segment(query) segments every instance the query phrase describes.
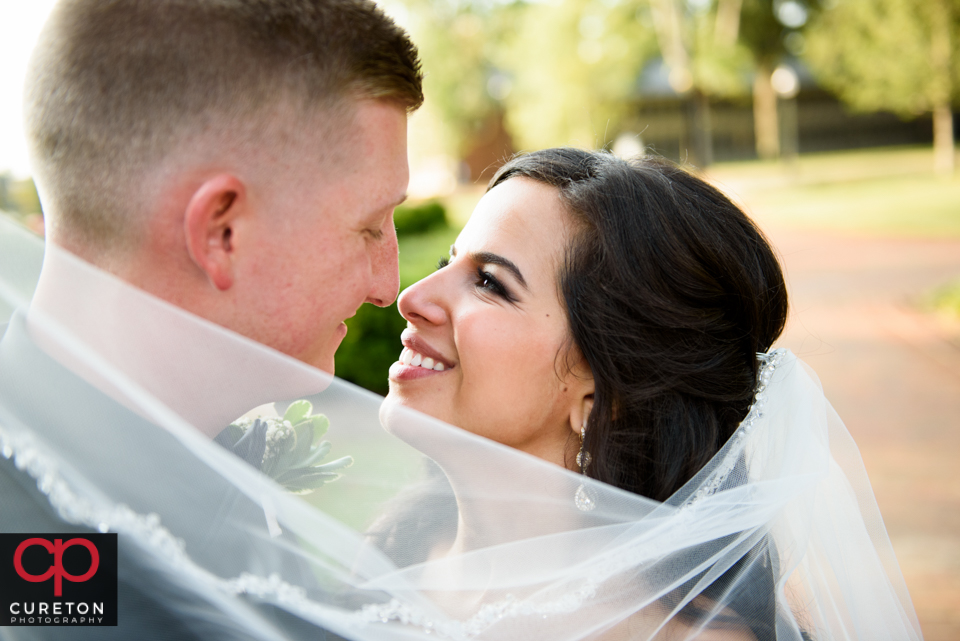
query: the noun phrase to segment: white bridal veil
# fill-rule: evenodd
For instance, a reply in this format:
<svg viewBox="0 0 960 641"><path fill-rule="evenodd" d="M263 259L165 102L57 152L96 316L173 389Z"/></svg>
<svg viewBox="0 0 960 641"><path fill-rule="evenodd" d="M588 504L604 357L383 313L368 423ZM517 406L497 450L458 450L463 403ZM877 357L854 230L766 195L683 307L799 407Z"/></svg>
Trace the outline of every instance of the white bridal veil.
<svg viewBox="0 0 960 641"><path fill-rule="evenodd" d="M621 491L398 406L172 307L53 247L46 252L44 286L31 303L43 252L42 243L0 218L0 323L10 321L0 349L0 362L19 369L0 391L0 453L33 478L62 519L118 536L224 615L221 622L262 640L291 637L268 620L263 606L275 607L345 639L619 640L623 639L898 640L922 637L857 449L808 367L786 350L765 354L755 405L734 436L709 465L664 504ZM573 499L580 486L594 509L580 510Z"/></svg>

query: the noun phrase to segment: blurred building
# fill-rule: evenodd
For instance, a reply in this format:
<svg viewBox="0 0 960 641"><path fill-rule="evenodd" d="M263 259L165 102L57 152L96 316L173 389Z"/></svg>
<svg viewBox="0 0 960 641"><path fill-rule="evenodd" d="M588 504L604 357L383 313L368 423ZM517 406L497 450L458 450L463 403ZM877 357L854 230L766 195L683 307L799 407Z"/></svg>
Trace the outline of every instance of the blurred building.
<svg viewBox="0 0 960 641"><path fill-rule="evenodd" d="M470 138L467 152L462 160L460 180L464 182L475 183L486 183L501 165L505 163L516 151L510 135L505 126L503 110L496 110Z"/></svg>
<svg viewBox="0 0 960 641"><path fill-rule="evenodd" d="M707 98L709 114L702 114L694 96L678 94L669 83L667 66L658 58L647 64L637 81L636 126L643 143L648 150L672 159L694 161L691 155L701 156L704 152L697 150L697 130L706 116L710 135L710 161L744 160L757 157L752 98L748 95L738 99L719 100ZM781 149L790 149L793 144L799 153L805 153L896 145L931 144L933 136L931 115L927 114L906 121L891 113L856 113L849 110L836 97L819 87L801 61L792 60L788 62L800 82L795 98L779 99ZM791 126L783 117L795 115L796 141L782 140L791 135Z"/></svg>

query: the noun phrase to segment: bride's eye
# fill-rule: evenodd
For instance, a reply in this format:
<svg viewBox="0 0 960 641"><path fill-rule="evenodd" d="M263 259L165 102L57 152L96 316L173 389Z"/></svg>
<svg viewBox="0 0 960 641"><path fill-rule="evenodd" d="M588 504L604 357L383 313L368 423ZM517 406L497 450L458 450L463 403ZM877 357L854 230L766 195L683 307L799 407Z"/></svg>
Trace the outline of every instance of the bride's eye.
<svg viewBox="0 0 960 641"><path fill-rule="evenodd" d="M501 297L510 302L514 302L515 299L496 277L480 268L477 268L477 281L476 285L479 289L488 291L496 295Z"/></svg>
<svg viewBox="0 0 960 641"><path fill-rule="evenodd" d="M441 257L438 261L436 267L437 271L449 265L449 259L445 257Z"/></svg>

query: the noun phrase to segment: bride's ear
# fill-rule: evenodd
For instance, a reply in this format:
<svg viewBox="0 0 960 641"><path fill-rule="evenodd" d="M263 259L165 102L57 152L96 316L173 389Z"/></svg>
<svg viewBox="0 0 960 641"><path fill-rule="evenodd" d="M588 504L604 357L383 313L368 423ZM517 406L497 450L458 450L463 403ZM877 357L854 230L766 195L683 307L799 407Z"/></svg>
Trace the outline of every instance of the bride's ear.
<svg viewBox="0 0 960 641"><path fill-rule="evenodd" d="M229 289L234 282L234 227L246 205L246 194L243 182L231 174L221 174L208 179L195 191L187 206L184 217L184 230L187 248L193 262L203 271L214 286L221 291Z"/></svg>
<svg viewBox="0 0 960 641"><path fill-rule="evenodd" d="M594 404L594 383L592 377L587 381L581 381L585 384L583 391L574 402L570 415L570 429L579 437L582 428L588 420Z"/></svg>

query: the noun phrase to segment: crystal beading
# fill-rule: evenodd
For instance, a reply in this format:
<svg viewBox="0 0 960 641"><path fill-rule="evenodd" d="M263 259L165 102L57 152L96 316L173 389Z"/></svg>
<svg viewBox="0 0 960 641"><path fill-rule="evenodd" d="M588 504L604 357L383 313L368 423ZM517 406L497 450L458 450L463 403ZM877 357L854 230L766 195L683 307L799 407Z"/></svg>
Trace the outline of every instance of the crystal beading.
<svg viewBox="0 0 960 641"><path fill-rule="evenodd" d="M766 389L773 375L788 350L779 348L766 353L758 353L757 357L760 364L755 391L754 400L746 416L740 424L728 443L724 448L726 451L723 463L717 467L707 481L691 496L687 500L679 509L683 510L716 493L726 480L735 467L745 439L753 430L757 421L765 416L762 411L766 398Z"/></svg>
<svg viewBox="0 0 960 641"><path fill-rule="evenodd" d="M264 598L270 598L303 612L313 612L317 617L323 612L329 612L329 608L308 599L302 589L285 583L276 573L267 578L245 573L234 579L223 579L211 573L191 559L186 551L184 542L162 526L160 516L154 513L142 515L122 504L96 505L79 494L59 473L54 458L44 453L29 433L13 434L0 423L0 452L7 458L13 458L17 468L29 474L61 518L68 523L90 527L102 533L113 531L129 536L136 544L173 566L174 570L229 594L248 594Z"/></svg>
<svg viewBox="0 0 960 641"><path fill-rule="evenodd" d="M509 594L499 601L482 605L475 615L464 621L451 620L437 621L430 618L419 609L394 599L385 604L373 604L364 606L356 618L357 622L368 623L386 623L393 621L421 628L429 633L435 632L440 636L453 639L476 637L492 625L508 617L535 616L545 618L551 615L570 613L579 609L584 602L596 594L597 587L594 582L586 581L581 587L556 599L539 603L528 600L521 600Z"/></svg>
<svg viewBox="0 0 960 641"><path fill-rule="evenodd" d="M581 511L587 512L595 509L597 505L596 499L592 492L581 482L575 493L575 506Z"/></svg>
<svg viewBox="0 0 960 641"><path fill-rule="evenodd" d="M124 504L96 505L82 496L59 474L54 458L44 453L29 434L13 434L0 425L0 454L13 459L17 468L29 474L62 519L69 523L88 526L102 533L113 531L129 536L135 543L172 565L174 570L231 595L245 594L278 603L311 619L319 619L330 614L330 607L309 599L303 589L285 582L277 573L264 578L247 572L233 579L223 579L211 573L191 559L186 551L184 543L163 526L158 514L139 515ZM596 584L588 581L580 588L553 601L538 603L518 600L509 594L502 600L482 606L475 616L463 621L453 619L435 620L416 608L394 599L385 604L369 604L354 614L349 623L356 625L396 622L419 627L428 632L452 639L476 636L494 623L506 617L535 615L546 616L574 611L596 592Z"/></svg>

